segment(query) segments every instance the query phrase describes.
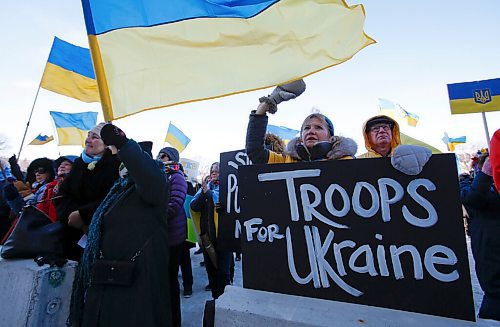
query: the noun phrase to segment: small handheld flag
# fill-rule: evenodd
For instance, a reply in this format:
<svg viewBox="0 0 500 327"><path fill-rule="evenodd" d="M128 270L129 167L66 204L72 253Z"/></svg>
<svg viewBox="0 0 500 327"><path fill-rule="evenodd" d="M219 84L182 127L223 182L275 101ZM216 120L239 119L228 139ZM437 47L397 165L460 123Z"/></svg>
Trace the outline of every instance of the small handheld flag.
<svg viewBox="0 0 500 327"><path fill-rule="evenodd" d="M168 127L167 134L165 138L165 142L167 142L179 151L179 153L183 151L186 147L189 144L190 140L183 132L170 122Z"/></svg>
<svg viewBox="0 0 500 327"><path fill-rule="evenodd" d="M390 117L396 120L406 122L409 126L416 127L419 119L419 116L406 110L399 104L386 99L379 98L379 107L380 113Z"/></svg>
<svg viewBox="0 0 500 327"><path fill-rule="evenodd" d="M49 136L40 134L34 138L29 144L30 145L42 145L50 142L55 139L54 138L53 136Z"/></svg>

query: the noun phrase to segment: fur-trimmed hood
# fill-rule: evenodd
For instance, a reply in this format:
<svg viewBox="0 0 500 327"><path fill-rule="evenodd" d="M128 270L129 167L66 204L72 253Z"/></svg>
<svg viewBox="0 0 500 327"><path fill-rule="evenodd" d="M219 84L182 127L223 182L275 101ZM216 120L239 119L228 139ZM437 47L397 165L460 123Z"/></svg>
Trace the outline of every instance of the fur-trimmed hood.
<svg viewBox="0 0 500 327"><path fill-rule="evenodd" d="M340 136L332 136L329 142L321 142L317 144L318 148L310 151L303 145L299 136L289 141L285 149L284 154L289 156L296 160L303 161L326 160L332 160L354 158L357 151L357 144L353 139Z"/></svg>

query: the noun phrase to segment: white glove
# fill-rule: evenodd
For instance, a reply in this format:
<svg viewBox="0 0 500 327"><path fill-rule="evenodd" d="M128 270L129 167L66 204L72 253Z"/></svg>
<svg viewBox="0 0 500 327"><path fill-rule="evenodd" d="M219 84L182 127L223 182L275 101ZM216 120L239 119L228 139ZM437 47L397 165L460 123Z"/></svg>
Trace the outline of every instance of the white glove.
<svg viewBox="0 0 500 327"><path fill-rule="evenodd" d="M432 154L431 150L421 146L409 145L399 145L394 151L391 158L391 163L393 167L399 171L404 173L408 175L418 175L422 170L424 166L430 158Z"/></svg>
<svg viewBox="0 0 500 327"><path fill-rule="evenodd" d="M286 84L277 86L270 95L262 97L258 100L261 102L266 102L269 106L268 113L274 114L277 110L277 105L282 102L290 100L295 98L302 94L306 88L306 83L301 79Z"/></svg>

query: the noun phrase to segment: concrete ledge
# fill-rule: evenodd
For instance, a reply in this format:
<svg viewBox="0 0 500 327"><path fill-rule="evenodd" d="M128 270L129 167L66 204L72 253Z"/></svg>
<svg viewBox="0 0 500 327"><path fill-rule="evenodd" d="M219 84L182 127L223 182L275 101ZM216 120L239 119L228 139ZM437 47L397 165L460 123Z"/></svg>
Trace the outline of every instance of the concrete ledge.
<svg viewBox="0 0 500 327"><path fill-rule="evenodd" d="M496 326L500 325L497 321L478 319L477 323L402 311L341 302L302 297L247 289L231 286L227 286L223 295L216 300L215 313L215 326L249 326L296 327L315 326L342 327L361 326L380 327L397 326L414 327L431 326L435 327Z"/></svg>
<svg viewBox="0 0 500 327"><path fill-rule="evenodd" d="M47 265L40 267L32 260L8 260L0 259L0 308L1 326L34 326L38 327L65 326L68 315L73 281L77 263L71 260L62 268L51 268Z"/></svg>

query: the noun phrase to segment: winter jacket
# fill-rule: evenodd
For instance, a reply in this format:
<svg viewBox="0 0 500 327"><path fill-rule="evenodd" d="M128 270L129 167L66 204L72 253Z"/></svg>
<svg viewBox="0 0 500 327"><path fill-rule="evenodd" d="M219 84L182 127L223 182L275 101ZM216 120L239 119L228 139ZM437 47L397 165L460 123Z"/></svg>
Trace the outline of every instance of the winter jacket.
<svg viewBox="0 0 500 327"><path fill-rule="evenodd" d="M80 230L67 226L69 213L78 210L85 224L89 225L92 217L95 211L110 189L118 177L118 173L120 161L116 155L112 155L111 150L106 150L102 157L92 169L80 157L75 160L71 171L65 179L59 190L61 197L55 200L57 215L58 220L62 222L66 227L66 239L65 243L66 251L66 255L73 260L79 260L83 250L76 244L83 234Z"/></svg>
<svg viewBox="0 0 500 327"><path fill-rule="evenodd" d="M218 199L219 185L215 185L211 183L207 183L209 188L207 192L203 194L203 190L201 187L194 196L190 204L190 207L192 211L200 213L200 235L207 234L211 242L215 245L217 238L218 216L215 204L218 203Z"/></svg>
<svg viewBox="0 0 500 327"><path fill-rule="evenodd" d="M40 202L37 205L38 209L39 209L48 215L50 219L54 222L57 220L57 213L55 205L52 199L58 195L59 188L63 181L63 177L59 177L48 184L47 185L44 192Z"/></svg>
<svg viewBox="0 0 500 327"><path fill-rule="evenodd" d="M365 144L365 148L369 151L357 157L360 158L375 158L382 157L382 155L372 149L366 129L366 125L368 121L378 118L384 118L389 120L393 122L391 147L391 150L387 157L391 157L396 147L401 144L400 128L397 122L393 119L387 116L383 115L379 115L374 117L369 118L363 125L362 131L364 138Z"/></svg>
<svg viewBox="0 0 500 327"><path fill-rule="evenodd" d="M493 178L479 171L471 184L469 179L463 179L460 183L460 193L462 202L468 212L469 218L469 231L471 239L471 245L472 251L475 261L475 269L481 287L485 293L482 305L479 312L479 317L495 317L495 319L500 320L500 215L500 196L497 191L493 186Z"/></svg>
<svg viewBox="0 0 500 327"><path fill-rule="evenodd" d="M312 161L311 157L303 154L299 154L297 150L300 145L300 138L292 139L288 144L283 154L268 150L265 145L265 137L268 121L268 115L258 115L253 112L250 115L247 131L246 142L246 152L250 159L254 163L289 163L303 161ZM331 148L328 149L327 153L318 160L353 159L357 149L357 144L351 139L333 135L330 141Z"/></svg>
<svg viewBox="0 0 500 327"><path fill-rule="evenodd" d="M100 251L105 259L122 261L128 260L141 249L141 251L135 262L134 280L131 286L91 285L86 291L83 318L83 326L171 326L169 277L168 272L169 252L168 248L167 215L168 184L166 174L157 161L144 152L135 141L129 140L120 150L118 155L125 165L133 181L120 195L102 218L102 231Z"/></svg>
<svg viewBox="0 0 500 327"><path fill-rule="evenodd" d="M178 170L179 171L172 171L168 173L168 178L170 186L170 198L168 204L168 225L169 245L172 246L182 244L187 237L187 227L186 214L184 208L184 202L186 197L187 187L186 181L182 172Z"/></svg>

